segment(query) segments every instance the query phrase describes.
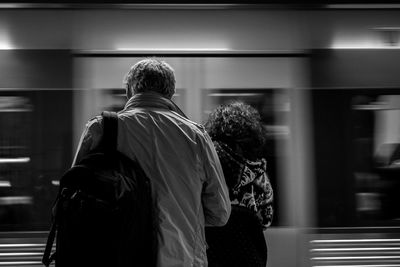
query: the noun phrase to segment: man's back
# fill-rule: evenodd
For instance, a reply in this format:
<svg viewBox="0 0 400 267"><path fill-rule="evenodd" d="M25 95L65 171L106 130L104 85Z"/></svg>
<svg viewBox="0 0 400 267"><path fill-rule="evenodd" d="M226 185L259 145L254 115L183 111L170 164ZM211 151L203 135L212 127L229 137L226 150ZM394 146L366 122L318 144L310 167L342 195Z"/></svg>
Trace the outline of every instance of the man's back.
<svg viewBox="0 0 400 267"><path fill-rule="evenodd" d="M201 200L202 186L206 179L205 171L203 165L206 161L202 158L207 156L204 151L205 137L203 129L175 113L165 110L147 108L146 110L139 108L120 113L119 136L118 149L127 156L137 160L150 178L153 186L153 197L157 204L159 216L160 237L159 242L159 266L174 266L173 262L180 258L179 266L202 266L201 262L205 259L204 216Z"/></svg>

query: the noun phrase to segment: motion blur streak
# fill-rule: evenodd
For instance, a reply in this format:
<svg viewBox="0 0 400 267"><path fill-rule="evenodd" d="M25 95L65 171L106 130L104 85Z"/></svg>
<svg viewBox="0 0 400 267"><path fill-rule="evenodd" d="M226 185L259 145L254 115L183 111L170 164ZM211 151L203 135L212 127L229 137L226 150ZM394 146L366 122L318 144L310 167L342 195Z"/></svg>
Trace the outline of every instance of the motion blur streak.
<svg viewBox="0 0 400 267"><path fill-rule="evenodd" d="M372 238L350 239L334 239L314 240L310 240L310 244L312 247L310 250L310 261L318 265L311 265L314 267L322 266L327 267L345 266L350 267L389 267L400 266L399 262L400 256L400 239L380 238Z"/></svg>
<svg viewBox="0 0 400 267"><path fill-rule="evenodd" d="M332 265L316 266L312 266L315 267L400 267L400 265L399 264L395 264L383 265L377 264L379 265Z"/></svg>
<svg viewBox="0 0 400 267"><path fill-rule="evenodd" d="M358 259L399 259L400 257L400 256L369 256L357 257L351 256L353 257L315 257L310 259L315 260L341 260Z"/></svg>
<svg viewBox="0 0 400 267"><path fill-rule="evenodd" d="M400 240L400 239L344 239L340 240L311 240L310 243L347 243L352 242L350 243L357 242L399 242Z"/></svg>
<svg viewBox="0 0 400 267"><path fill-rule="evenodd" d="M30 161L30 158L28 157L22 157L20 158L0 158L0 163L26 163Z"/></svg>
<svg viewBox="0 0 400 267"><path fill-rule="evenodd" d="M367 251L382 250L386 251L393 250L400 250L400 247L387 248L383 248L379 247L380 248L373 247L375 248L337 248L339 249L334 248L318 249L312 249L309 251L314 252L326 252L331 251L329 252L344 251Z"/></svg>

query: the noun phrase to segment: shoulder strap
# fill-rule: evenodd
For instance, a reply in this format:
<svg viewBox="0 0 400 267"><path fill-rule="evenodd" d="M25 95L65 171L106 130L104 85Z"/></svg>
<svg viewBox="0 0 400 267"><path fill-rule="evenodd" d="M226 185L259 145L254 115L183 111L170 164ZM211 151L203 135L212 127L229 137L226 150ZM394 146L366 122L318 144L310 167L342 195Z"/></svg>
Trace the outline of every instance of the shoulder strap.
<svg viewBox="0 0 400 267"><path fill-rule="evenodd" d="M102 115L103 119L103 137L101 143L102 146L106 151L113 152L117 150L118 123L118 117L116 112L103 111L101 115ZM49 266L56 256L56 252L52 253L52 249L54 241L56 236L57 228L57 221L56 223L57 211L52 217L52 221L51 228L49 232L45 249L42 259L42 263L47 267ZM58 205L60 196L59 194L55 203L54 206L57 210Z"/></svg>
<svg viewBox="0 0 400 267"><path fill-rule="evenodd" d="M116 151L117 149L118 126L118 116L116 112L104 111L102 112L103 122L103 136L102 140L103 146L106 151Z"/></svg>
<svg viewBox="0 0 400 267"><path fill-rule="evenodd" d="M49 267L52 262L56 257L56 252L55 250L52 254L52 250L55 238L56 238L57 226L56 218L58 217L57 211L59 210L58 207L60 202L60 198L64 196L64 191L60 193L59 193L53 206L52 216L51 221L51 228L49 232L45 248L42 259L42 263L47 267Z"/></svg>
<svg viewBox="0 0 400 267"><path fill-rule="evenodd" d="M42 263L47 267L49 266L54 259L56 254L56 252L52 253L51 254L54 241L56 234L56 223L53 217L52 221L51 228L49 232L47 240L45 249L43 255L42 259Z"/></svg>

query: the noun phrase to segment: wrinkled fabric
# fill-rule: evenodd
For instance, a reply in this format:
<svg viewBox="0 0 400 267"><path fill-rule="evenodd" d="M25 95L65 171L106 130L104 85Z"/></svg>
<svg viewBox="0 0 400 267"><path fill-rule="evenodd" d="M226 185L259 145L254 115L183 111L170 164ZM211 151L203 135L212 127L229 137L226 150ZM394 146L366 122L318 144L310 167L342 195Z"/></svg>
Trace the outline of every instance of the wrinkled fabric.
<svg viewBox="0 0 400 267"><path fill-rule="evenodd" d="M245 207L255 212L261 223L264 229L264 230L271 225L273 217L273 209L272 205L273 201L273 192L267 173L267 163L265 159L261 159L254 161L249 160L234 152L225 143L216 141L214 144L223 167L226 181L228 185L231 200L233 205L237 205Z"/></svg>
<svg viewBox="0 0 400 267"><path fill-rule="evenodd" d="M211 140L203 127L187 119L173 102L156 93L141 93L133 96L127 103L124 109L118 113L119 120L118 129L118 150L133 160L137 160L151 181L153 190L152 195L159 214L159 247L157 263L159 267L207 266L206 247L204 226L222 226L227 222L231 209L229 195L218 156ZM88 122L87 126L82 136L74 162L78 162L86 154L98 145L102 135L102 126L101 117L96 117Z"/></svg>

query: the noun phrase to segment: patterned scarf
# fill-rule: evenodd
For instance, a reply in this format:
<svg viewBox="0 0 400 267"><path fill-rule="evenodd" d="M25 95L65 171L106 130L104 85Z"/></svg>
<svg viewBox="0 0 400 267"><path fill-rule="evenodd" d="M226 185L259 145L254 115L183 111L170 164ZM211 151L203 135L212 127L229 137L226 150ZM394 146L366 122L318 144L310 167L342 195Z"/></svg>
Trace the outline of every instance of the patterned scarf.
<svg viewBox="0 0 400 267"><path fill-rule="evenodd" d="M230 197L233 205L239 205L254 211L265 229L270 226L273 216L273 210L272 206L273 198L273 191L266 171L267 163L265 159L255 161L251 161L232 151L225 143L219 142L214 142L214 144L223 168L225 178L229 189Z"/></svg>

